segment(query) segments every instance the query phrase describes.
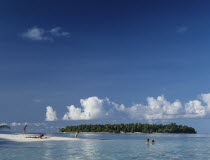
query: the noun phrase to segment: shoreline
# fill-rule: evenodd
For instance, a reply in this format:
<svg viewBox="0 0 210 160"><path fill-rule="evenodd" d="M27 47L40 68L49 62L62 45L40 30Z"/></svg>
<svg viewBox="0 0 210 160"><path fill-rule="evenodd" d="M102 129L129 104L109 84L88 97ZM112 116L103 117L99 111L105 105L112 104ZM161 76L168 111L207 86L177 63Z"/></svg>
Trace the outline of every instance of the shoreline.
<svg viewBox="0 0 210 160"><path fill-rule="evenodd" d="M34 136L34 134L0 134L0 139L9 140L7 141L23 142L35 142L50 141L64 141L73 140L73 141L77 140L81 140L82 139L67 137L48 137L40 139L41 138L25 138L28 136Z"/></svg>

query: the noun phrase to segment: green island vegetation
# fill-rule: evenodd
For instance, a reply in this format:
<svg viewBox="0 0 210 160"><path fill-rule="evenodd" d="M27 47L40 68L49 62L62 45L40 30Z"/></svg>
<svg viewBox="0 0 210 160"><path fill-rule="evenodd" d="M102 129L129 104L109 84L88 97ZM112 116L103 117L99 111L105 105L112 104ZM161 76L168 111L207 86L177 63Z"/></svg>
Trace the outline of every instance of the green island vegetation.
<svg viewBox="0 0 210 160"><path fill-rule="evenodd" d="M92 125L92 124L85 125L71 126L67 126L64 128L59 128L59 132L85 132L112 133L133 133L137 132L146 133L188 133L195 134L196 132L194 128L183 125L178 125L175 123L171 123L166 125L160 124L150 124L133 123L129 124L96 124Z"/></svg>

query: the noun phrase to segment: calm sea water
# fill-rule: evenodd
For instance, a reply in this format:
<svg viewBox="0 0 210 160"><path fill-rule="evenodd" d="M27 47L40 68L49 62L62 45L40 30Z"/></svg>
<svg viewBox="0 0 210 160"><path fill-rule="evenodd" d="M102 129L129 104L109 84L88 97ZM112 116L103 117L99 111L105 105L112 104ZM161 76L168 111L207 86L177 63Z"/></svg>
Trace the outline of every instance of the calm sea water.
<svg viewBox="0 0 210 160"><path fill-rule="evenodd" d="M3 160L71 160L130 160L134 159L143 160L210 160L210 136L197 134L198 135L182 134L88 134L80 133L79 138L83 140L79 141L59 141L37 142L25 142L23 143L6 141L0 138L0 159ZM66 134L56 133L54 134L48 134L48 136L64 136L73 137L75 134ZM156 140L155 145L148 144L150 145L145 144L145 139L148 138Z"/></svg>

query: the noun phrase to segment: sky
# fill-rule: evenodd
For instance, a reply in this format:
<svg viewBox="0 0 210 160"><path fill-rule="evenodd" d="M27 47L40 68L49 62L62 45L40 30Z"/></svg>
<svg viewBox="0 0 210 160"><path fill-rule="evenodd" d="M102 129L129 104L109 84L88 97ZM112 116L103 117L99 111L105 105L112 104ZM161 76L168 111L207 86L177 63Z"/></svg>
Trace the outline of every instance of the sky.
<svg viewBox="0 0 210 160"><path fill-rule="evenodd" d="M0 2L0 123L7 123L15 126L27 123L35 124L48 123L70 124L93 123L122 123L140 122L159 123L176 122L180 124L188 124L202 131L210 133L210 127L205 128L209 121L210 109L210 65L209 61L210 57L210 23L209 19L210 15L210 2L206 0L202 1L196 0L187 1L175 0L170 1L166 0L131 0L114 1L108 0L61 0L49 1L8 0Z"/></svg>

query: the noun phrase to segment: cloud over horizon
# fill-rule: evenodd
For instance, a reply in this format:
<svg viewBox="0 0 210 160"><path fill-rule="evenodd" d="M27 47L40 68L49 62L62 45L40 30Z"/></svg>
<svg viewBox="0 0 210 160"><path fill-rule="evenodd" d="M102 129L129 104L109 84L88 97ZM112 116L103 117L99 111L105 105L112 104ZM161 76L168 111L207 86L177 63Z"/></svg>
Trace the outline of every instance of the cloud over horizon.
<svg viewBox="0 0 210 160"><path fill-rule="evenodd" d="M56 27L49 30L46 30L42 28L35 26L31 28L30 28L26 31L21 34L21 35L23 38L35 41L53 41L56 39L54 38L61 37L69 37L70 35L70 33L65 31L63 31L61 27Z"/></svg>
<svg viewBox="0 0 210 160"><path fill-rule="evenodd" d="M47 106L46 109L46 119L44 120L49 121L56 121L58 119L56 114L56 110L55 112L51 106Z"/></svg>
<svg viewBox="0 0 210 160"><path fill-rule="evenodd" d="M180 100L175 100L174 102L170 102L163 96L158 96L157 98L151 97L147 97L147 105L142 104L140 103L134 104L131 106L127 107L123 104L118 104L109 100L108 98L102 99L97 98L99 97L90 97L86 99L81 99L80 101L81 107L76 107L73 105L67 106L68 112L64 114L62 120L86 120L103 119L107 119L124 118L136 120L157 120L166 119L189 118L202 118L210 115L210 93L206 94L202 94L199 96L199 100L191 100L188 102L182 104Z"/></svg>
<svg viewBox="0 0 210 160"><path fill-rule="evenodd" d="M97 97L90 97L86 99L81 99L80 101L82 108L77 108L73 105L69 106L67 106L68 112L63 116L63 120L87 120L96 119L104 117L105 113L105 106L106 100L100 99Z"/></svg>

